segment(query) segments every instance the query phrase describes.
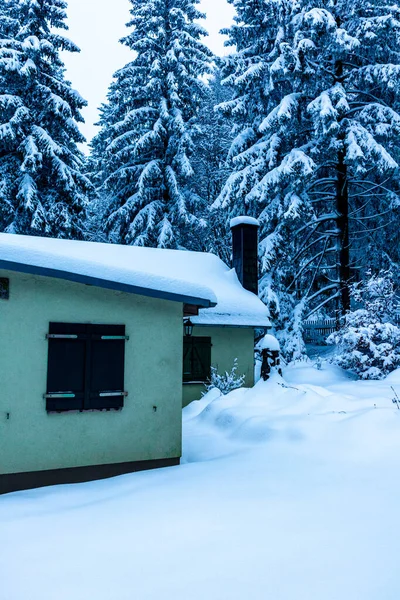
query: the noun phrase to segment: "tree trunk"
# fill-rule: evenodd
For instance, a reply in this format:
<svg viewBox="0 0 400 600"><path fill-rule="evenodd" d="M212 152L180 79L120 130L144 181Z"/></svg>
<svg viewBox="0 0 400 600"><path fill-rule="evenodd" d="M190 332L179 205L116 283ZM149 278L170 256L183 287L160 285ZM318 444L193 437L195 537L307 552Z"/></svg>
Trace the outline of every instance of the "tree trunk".
<svg viewBox="0 0 400 600"><path fill-rule="evenodd" d="M350 280L351 276L350 269L349 225L349 202L347 172L347 166L345 163L345 151L340 149L338 157L337 173L336 200L338 240L338 272L340 284L340 313L343 315L350 310Z"/></svg>
<svg viewBox="0 0 400 600"><path fill-rule="evenodd" d="M338 163L336 167L337 174L336 195L336 205L337 217L336 221L338 234L338 252L337 256L338 266L338 278L340 283L339 314L344 315L350 310L350 258L349 235L349 198L348 189L347 166L345 163L345 150L343 145L338 154ZM340 59L335 65L336 82L341 82L343 77L343 64ZM344 135L343 133L338 137L342 143L344 142ZM340 19L338 19L336 24L340 27Z"/></svg>

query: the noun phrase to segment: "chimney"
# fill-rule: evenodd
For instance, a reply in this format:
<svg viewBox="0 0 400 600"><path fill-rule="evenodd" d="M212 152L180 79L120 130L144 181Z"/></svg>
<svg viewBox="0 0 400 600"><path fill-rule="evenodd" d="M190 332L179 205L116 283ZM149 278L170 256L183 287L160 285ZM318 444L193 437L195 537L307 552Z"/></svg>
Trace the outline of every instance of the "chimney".
<svg viewBox="0 0 400 600"><path fill-rule="evenodd" d="M233 268L235 269L239 280L245 289L257 295L258 293L258 234L259 222L254 218L246 216L242 216L231 219L230 226L232 233L232 264Z"/></svg>

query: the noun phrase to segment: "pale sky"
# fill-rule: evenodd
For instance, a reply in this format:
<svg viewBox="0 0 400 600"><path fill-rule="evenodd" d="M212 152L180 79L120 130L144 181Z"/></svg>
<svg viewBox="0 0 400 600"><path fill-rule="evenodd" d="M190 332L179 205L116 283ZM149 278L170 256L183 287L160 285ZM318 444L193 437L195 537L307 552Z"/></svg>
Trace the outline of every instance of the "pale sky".
<svg viewBox="0 0 400 600"><path fill-rule="evenodd" d="M98 107L105 100L108 87L111 82L113 73L132 59L132 52L117 41L129 31L125 26L129 19L129 10L130 4L128 0L68 0L68 21L69 31L65 34L82 49L79 54L64 53L63 58L67 68L67 76L73 86L90 104L83 112L86 123L79 126L89 142L98 129L94 125L98 118ZM219 34L220 29L231 24L234 9L224 0L201 0L201 10L207 14L207 21L202 23L210 34L205 40L214 53L220 55L228 51L223 47L224 37Z"/></svg>

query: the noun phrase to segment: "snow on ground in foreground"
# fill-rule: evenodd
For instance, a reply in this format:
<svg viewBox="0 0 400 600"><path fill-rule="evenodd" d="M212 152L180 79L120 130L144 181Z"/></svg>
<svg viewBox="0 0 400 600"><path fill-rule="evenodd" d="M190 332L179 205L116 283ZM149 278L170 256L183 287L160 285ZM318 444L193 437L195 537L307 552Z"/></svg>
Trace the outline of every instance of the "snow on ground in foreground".
<svg viewBox="0 0 400 600"><path fill-rule="evenodd" d="M271 382L259 382L253 390L238 390L224 397L215 392L184 409L184 463L179 467L129 475L105 481L12 494L0 498L0 600L206 600L398 600L400 593L400 574L397 564L400 533L400 475L400 412L392 403L392 384L400 393L400 371L381 382L356 382L331 366L320 370L305 364L286 369L284 380L276 376Z"/></svg>

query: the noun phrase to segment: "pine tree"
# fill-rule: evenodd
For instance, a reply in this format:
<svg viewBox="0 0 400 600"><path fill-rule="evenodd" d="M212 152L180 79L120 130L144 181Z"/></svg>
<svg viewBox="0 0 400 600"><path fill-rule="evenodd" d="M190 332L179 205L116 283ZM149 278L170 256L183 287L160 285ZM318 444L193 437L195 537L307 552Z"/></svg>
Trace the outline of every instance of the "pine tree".
<svg viewBox="0 0 400 600"><path fill-rule="evenodd" d="M109 206L106 230L111 241L145 246L174 247L185 244L205 226L205 222L194 214L197 197L189 183L193 173L190 157L193 151L193 135L196 129L196 119L201 102L206 94L206 86L201 77L209 72L212 53L202 44L201 39L206 33L196 21L205 16L196 9L199 0L130 0L132 17L128 26L132 31L122 40L135 54L133 60L117 73L109 91L107 104L102 107L100 123L101 131L93 142L93 158L103 184L100 192Z"/></svg>
<svg viewBox="0 0 400 600"><path fill-rule="evenodd" d="M0 6L0 39L4 40L11 37L17 33L19 28L18 17L18 0L3 0Z"/></svg>
<svg viewBox="0 0 400 600"><path fill-rule="evenodd" d="M76 144L85 141L76 124L83 121L80 111L86 103L65 78L65 69L59 53L63 50L74 52L80 51L73 43L59 33L59 29L66 29L66 3L62 0L5 0L0 11L0 174L0 228L10 232L71 238L81 238L83 212L90 183L81 173L83 157Z"/></svg>
<svg viewBox="0 0 400 600"><path fill-rule="evenodd" d="M230 263L231 248L230 231L223 212L214 210L210 215L210 208L219 195L229 175L229 169L227 163L228 152L232 141L231 124L223 115L215 110L216 106L229 100L233 94L228 86L221 86L221 71L216 67L208 83L206 96L202 104L198 117L198 131L193 140L196 151L191 162L194 170L194 190L200 199L196 206L196 214L199 214L199 207L203 207L203 213L208 229L207 237L201 236L204 244L198 249L213 252L228 264Z"/></svg>
<svg viewBox="0 0 400 600"><path fill-rule="evenodd" d="M230 43L236 45L238 51L227 59L224 71L227 83L235 89L235 99L220 107L235 120L237 136L231 148L232 173L217 203L231 215L243 212L259 218L262 226L262 287L265 299L279 303L279 296L290 307L291 319L300 330L301 314L339 303L342 313L350 308L349 286L357 268L362 275L373 253L375 262L383 258L385 236L375 235L377 229L387 225L399 206L398 157L400 116L398 112L400 68L397 47L400 33L399 8L380 1L332 0L328 2L276 0L270 2L231 0L237 11L236 23L229 32ZM278 296L271 294L270 281ZM364 252L368 244L372 252Z"/></svg>
<svg viewBox="0 0 400 600"><path fill-rule="evenodd" d="M194 139L196 150L192 162L196 174L195 189L200 197L204 199L208 206L212 205L219 195L229 174L229 170L226 161L232 140L230 121L214 109L220 104L229 100L232 94L231 90L226 86L221 86L221 75L219 70L215 69L207 87L207 94L204 99L198 117L198 131Z"/></svg>

